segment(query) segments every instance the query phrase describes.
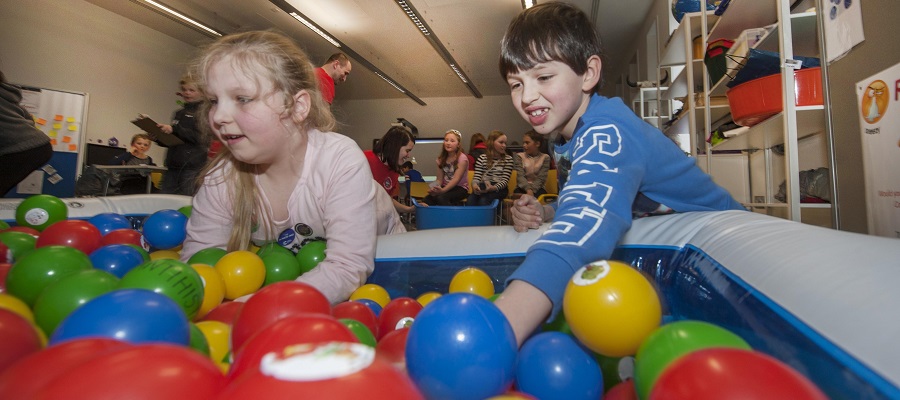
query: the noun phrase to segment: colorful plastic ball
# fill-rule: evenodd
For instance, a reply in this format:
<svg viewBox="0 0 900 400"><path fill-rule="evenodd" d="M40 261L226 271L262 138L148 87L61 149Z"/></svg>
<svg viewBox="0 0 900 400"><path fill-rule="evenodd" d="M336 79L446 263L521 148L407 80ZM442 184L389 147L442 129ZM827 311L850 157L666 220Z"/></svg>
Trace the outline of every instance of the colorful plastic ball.
<svg viewBox="0 0 900 400"><path fill-rule="evenodd" d="M607 391L603 399L606 400L638 400L634 382L631 378L615 385Z"/></svg>
<svg viewBox="0 0 900 400"><path fill-rule="evenodd" d="M286 347L302 344L312 344L332 342L349 342L358 343L358 339L350 329L329 315L317 314L300 314L286 317L278 320L264 327L255 334L240 347L232 345L234 361L228 375L233 379L247 372L259 368L261 360L268 354L272 352L277 352Z"/></svg>
<svg viewBox="0 0 900 400"><path fill-rule="evenodd" d="M370 308L376 317L380 317L380 315L383 309L381 305L377 302L373 300L364 298L354 300L350 300L353 301L358 302Z"/></svg>
<svg viewBox="0 0 900 400"><path fill-rule="evenodd" d="M180 260L180 255L178 252L171 250L157 250L149 253L149 258L154 261L157 260Z"/></svg>
<svg viewBox="0 0 900 400"><path fill-rule="evenodd" d="M381 285L371 284L365 284L355 290L350 296L349 300L353 300L368 299L374 301L383 308L390 302L391 298L387 291Z"/></svg>
<svg viewBox="0 0 900 400"><path fill-rule="evenodd" d="M376 356L390 363L400 370L406 371L406 348L410 327L405 327L392 331L385 335L377 342L376 349Z"/></svg>
<svg viewBox="0 0 900 400"><path fill-rule="evenodd" d="M33 324L34 321L34 315L31 309L21 300L16 297L6 293L0 293L0 309L5 309L13 312L21 316Z"/></svg>
<svg viewBox="0 0 900 400"><path fill-rule="evenodd" d="M410 329L406 350L406 365L410 376L427 398L482 399L503 393L510 385L514 379L517 343L512 329L505 317L495 305L483 297L466 293L451 293L438 298L421 311Z"/></svg>
<svg viewBox="0 0 900 400"><path fill-rule="evenodd" d="M20 315L12 311L5 309L0 309L0 374L7 368L28 355L39 351L42 347L41 341L36 329L30 322Z"/></svg>
<svg viewBox="0 0 900 400"><path fill-rule="evenodd" d="M154 248L161 249L171 249L178 246L184 241L186 234L187 216L175 210L168 209L156 211L145 219L142 226L142 231L144 239Z"/></svg>
<svg viewBox="0 0 900 400"><path fill-rule="evenodd" d="M274 351L259 362L259 367L249 372L227 387L218 398L222 400L255 399L309 399L318 398L384 400L418 400L424 398L405 374L374 356L375 350L363 344L334 342L291 346Z"/></svg>
<svg viewBox="0 0 900 400"><path fill-rule="evenodd" d="M110 231L103 236L101 242L103 245L118 244L128 244L136 246L145 250L142 245L141 237L142 237L141 233L131 228L124 228Z"/></svg>
<svg viewBox="0 0 900 400"><path fill-rule="evenodd" d="M770 356L756 351L733 348L709 348L690 353L677 360L662 373L647 398L651 400L684 399L702 400L721 399L762 399L823 400L828 398L814 383L789 366Z"/></svg>
<svg viewBox="0 0 900 400"><path fill-rule="evenodd" d="M291 251L284 248L276 244L271 244L261 248L257 252L264 264L266 271L263 286L267 286L276 282L287 281L291 281L300 276L301 272L300 263Z"/></svg>
<svg viewBox="0 0 900 400"><path fill-rule="evenodd" d="M604 386L604 391L609 391L614 387L625 381L634 381L635 360L633 356L617 357L608 357L594 353L595 358L599 365L603 376Z"/></svg>
<svg viewBox="0 0 900 400"><path fill-rule="evenodd" d="M379 316L378 337L379 339L394 330L410 326L423 307L420 303L413 299L408 297L400 297L393 300L386 305Z"/></svg>
<svg viewBox="0 0 900 400"><path fill-rule="evenodd" d="M369 328L365 325L357 320L346 318L342 318L337 320L345 325L356 337L360 343L367 345L374 348L377 344L377 340Z"/></svg>
<svg viewBox="0 0 900 400"><path fill-rule="evenodd" d="M366 326L375 337L378 337L378 318L372 309L368 307L368 306L357 301L345 301L332 307L332 314L335 318L342 319L353 319L360 322Z"/></svg>
<svg viewBox="0 0 900 400"><path fill-rule="evenodd" d="M187 206L180 207L177 211L185 215L185 216L189 218L191 215L192 211L192 207L191 205L187 205Z"/></svg>
<svg viewBox="0 0 900 400"><path fill-rule="evenodd" d="M219 248L213 247L209 248L203 249L197 252L188 259L188 264L204 264L214 266L221 258L227 254L226 250Z"/></svg>
<svg viewBox="0 0 900 400"><path fill-rule="evenodd" d="M75 339L87 337L104 337L117 339L133 343L164 342L187 346L189 342L189 322L181 307L167 296L144 289L120 289L95 297L74 311L58 325L50 339L52 345Z"/></svg>
<svg viewBox="0 0 900 400"><path fill-rule="evenodd" d="M296 258L299 264L301 272L301 275L311 270L319 264L326 256L326 242L320 240L318 241L314 241L307 243L300 249L296 255Z"/></svg>
<svg viewBox="0 0 900 400"><path fill-rule="evenodd" d="M100 213L88 219L88 222L95 226L104 236L114 230L121 229L131 229L131 222L123 215L116 213Z"/></svg>
<svg viewBox="0 0 900 400"><path fill-rule="evenodd" d="M685 355L697 350L716 347L735 348L750 350L750 346L745 340L728 330L707 322L691 320L683 320L674 322L664 325L651 333L640 347L637 353L635 369L635 384L638 395L646 399L659 376L674 362Z"/></svg>
<svg viewBox="0 0 900 400"><path fill-rule="evenodd" d="M209 355L210 359L222 368L226 372L230 364L224 362L225 358L231 351L230 344L230 340L231 326L223 322L211 321L200 321L195 324L204 336L207 342L209 349Z"/></svg>
<svg viewBox="0 0 900 400"><path fill-rule="evenodd" d="M91 260L82 252L73 248L62 246L48 246L35 249L29 252L13 265L8 274L6 281L6 288L9 293L19 298L32 307L41 293L48 285L57 281L70 274L80 271L92 269Z"/></svg>
<svg viewBox="0 0 900 400"><path fill-rule="evenodd" d="M34 307L35 323L48 335L52 334L56 327L72 312L85 303L96 297L114 290L118 283L118 278L107 272L95 269L76 272L48 285L37 299Z"/></svg>
<svg viewBox="0 0 900 400"><path fill-rule="evenodd" d="M570 280L565 290L563 302L563 307L570 329L579 341L595 352L610 357L618 357L635 354L639 346L650 333L659 326L661 319L661 306L658 294L648 279L638 271L626 264L615 261L597 261L579 269Z"/></svg>
<svg viewBox="0 0 900 400"><path fill-rule="evenodd" d="M28 197L19 204L16 209L16 221L18 225L29 227L42 231L50 225L59 221L65 221L68 217L68 209L62 200L52 195L41 194Z"/></svg>
<svg viewBox="0 0 900 400"><path fill-rule="evenodd" d="M101 270L109 273L119 278L123 277L126 273L144 262L143 254L135 247L124 244L113 244L103 246L92 252L89 257L95 269Z"/></svg>
<svg viewBox="0 0 900 400"><path fill-rule="evenodd" d="M324 295L309 284L293 281L287 281L277 283L263 288L247 300L234 323L232 333L232 348L239 352L243 343L256 333L277 321L290 316L310 314L321 314L331 316L331 310L330 303Z"/></svg>
<svg viewBox="0 0 900 400"><path fill-rule="evenodd" d="M98 228L84 220L67 220L54 223L44 229L36 241L35 247L39 248L54 245L60 245L74 248L79 250L86 254L90 254L95 250L101 246L101 240L102 236Z"/></svg>
<svg viewBox="0 0 900 400"><path fill-rule="evenodd" d="M132 269L121 278L118 287L122 289L147 289L167 296L181 306L186 316L190 319L194 317L202 304L204 296L203 282L199 274L189 265L177 260L161 259L144 263Z"/></svg>
<svg viewBox="0 0 900 400"><path fill-rule="evenodd" d="M242 296L256 292L262 285L265 279L265 266L261 258L253 252L247 251L233 251L222 257L214 266L214 267L221 275L225 283L225 299L235 299Z"/></svg>
<svg viewBox="0 0 900 400"><path fill-rule="evenodd" d="M224 388L227 382L216 365L207 358L186 347L163 344L144 344L115 350L94 358L77 367L64 372L49 385L37 394L36 398L80 400L103 399L152 398L161 399L206 399L215 398Z"/></svg>
<svg viewBox="0 0 900 400"><path fill-rule="evenodd" d="M10 226L6 221L2 220L0 220L0 231L10 228Z"/></svg>
<svg viewBox="0 0 900 400"><path fill-rule="evenodd" d="M3 243L8 249L10 254L5 254L1 256L5 262L14 262L20 258L26 253L34 249L36 244L36 237L26 233L14 231L5 231L0 233L0 243Z"/></svg>
<svg viewBox="0 0 900 400"><path fill-rule="evenodd" d="M586 399L592 400L601 398L604 386L601 372L599 366L592 356L575 341L573 337L559 332L544 332L531 337L523 345L519 353L516 365L516 381L518 390L540 399L559 399L563 400Z"/></svg>
<svg viewBox="0 0 900 400"><path fill-rule="evenodd" d="M210 350L209 345L204 334L200 330L194 323L189 323L190 335L188 348L189 347L206 357L210 357Z"/></svg>
<svg viewBox="0 0 900 400"><path fill-rule="evenodd" d="M25 233L30 235L36 238L40 235L40 231L37 230L33 228L24 226L13 226L3 230L6 231L11 231Z"/></svg>
<svg viewBox="0 0 900 400"><path fill-rule="evenodd" d="M451 280L449 287L449 293L463 292L464 293L472 293L488 299L495 294L494 284L489 275L482 270L474 267L468 267L457 272Z"/></svg>
<svg viewBox="0 0 900 400"><path fill-rule="evenodd" d="M200 318L201 321L219 321L233 327L234 322L242 309L245 303L233 301L225 301L213 309L203 317Z"/></svg>
<svg viewBox="0 0 900 400"><path fill-rule="evenodd" d="M87 361L112 351L132 345L122 341L106 338L84 338L49 347L38 352L29 355L21 359L0 374L0 392L8 399L35 399L38 392L49 385L51 381L70 369L76 368Z"/></svg>
<svg viewBox="0 0 900 400"><path fill-rule="evenodd" d="M203 284L203 299L199 308L194 317L195 321L201 319L217 306L221 304L224 299L225 291L225 284L220 274L212 266L203 264L191 264L191 266L199 275Z"/></svg>
<svg viewBox="0 0 900 400"><path fill-rule="evenodd" d="M441 296L441 294L437 292L433 291L432 291L421 294L416 299L423 307L427 305L432 301L437 298Z"/></svg>
<svg viewBox="0 0 900 400"><path fill-rule="evenodd" d="M6 280L8 273L12 266L12 264L8 263L0 263L0 293L6 292Z"/></svg>

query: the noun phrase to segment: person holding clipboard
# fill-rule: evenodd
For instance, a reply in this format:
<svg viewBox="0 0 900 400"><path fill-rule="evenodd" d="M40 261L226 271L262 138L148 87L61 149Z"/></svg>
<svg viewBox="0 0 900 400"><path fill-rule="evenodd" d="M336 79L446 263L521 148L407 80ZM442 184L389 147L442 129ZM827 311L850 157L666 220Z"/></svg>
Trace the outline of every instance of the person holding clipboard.
<svg viewBox="0 0 900 400"><path fill-rule="evenodd" d="M164 173L161 185L161 193L194 196L197 186L197 177L207 161L207 153L209 146L209 140L201 133L196 119L199 114L199 108L202 99L202 95L197 86L189 77L185 76L180 82L181 90L178 94L184 101L183 108L175 112L171 125L160 124L156 126L165 134L171 134L183 143L178 144L170 138L163 139L164 135L159 135L154 139L160 146L168 148L165 164L168 170Z"/></svg>

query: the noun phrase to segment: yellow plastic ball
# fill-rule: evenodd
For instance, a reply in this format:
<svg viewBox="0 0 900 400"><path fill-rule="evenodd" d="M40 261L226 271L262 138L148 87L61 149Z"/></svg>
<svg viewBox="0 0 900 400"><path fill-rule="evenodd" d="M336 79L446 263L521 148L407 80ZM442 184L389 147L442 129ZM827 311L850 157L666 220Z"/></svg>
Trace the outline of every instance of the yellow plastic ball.
<svg viewBox="0 0 900 400"><path fill-rule="evenodd" d="M376 284L365 284L353 292L350 297L350 300L368 299L376 302L383 308L391 301L390 296L384 288Z"/></svg>
<svg viewBox="0 0 900 400"><path fill-rule="evenodd" d="M475 294L485 298L489 298L494 295L495 291L493 282L488 274L480 269L473 267L468 267L461 270L455 274L450 283L449 290L450 293L462 292Z"/></svg>
<svg viewBox="0 0 900 400"><path fill-rule="evenodd" d="M179 260L181 255L176 251L172 250L158 250L149 254L151 260L168 259L172 259Z"/></svg>
<svg viewBox="0 0 900 400"><path fill-rule="evenodd" d="M441 294L437 292L431 291L432 292L427 292L421 295L416 299L423 307L425 306L432 301L442 296L441 295Z"/></svg>
<svg viewBox="0 0 900 400"><path fill-rule="evenodd" d="M225 283L218 271L214 267L204 264L191 264L191 266L200 276L204 286L204 293L201 305L194 318L195 320L199 320L215 307L223 302L225 295Z"/></svg>
<svg viewBox="0 0 900 400"><path fill-rule="evenodd" d="M644 339L661 324L661 305L657 291L646 277L629 265L615 261L598 261L580 268L570 280L566 288L563 301L563 308L569 327L578 340L595 352L608 357L620 357L634 355Z"/></svg>
<svg viewBox="0 0 900 400"><path fill-rule="evenodd" d="M231 326L220 321L210 320L197 322L196 325L203 334L207 341L210 351L210 359L222 368L220 364L224 364L226 372L229 364L223 361L231 350L230 345Z"/></svg>
<svg viewBox="0 0 900 400"><path fill-rule="evenodd" d="M26 303L20 299L7 293L0 293L0 309L6 309L21 316L34 325L34 315L32 311Z"/></svg>
<svg viewBox="0 0 900 400"><path fill-rule="evenodd" d="M261 287L265 279L266 270L263 260L256 254L249 251L242 250L231 252L222 257L214 266L221 276L225 285L225 298L230 299L235 299L242 296L254 293Z"/></svg>

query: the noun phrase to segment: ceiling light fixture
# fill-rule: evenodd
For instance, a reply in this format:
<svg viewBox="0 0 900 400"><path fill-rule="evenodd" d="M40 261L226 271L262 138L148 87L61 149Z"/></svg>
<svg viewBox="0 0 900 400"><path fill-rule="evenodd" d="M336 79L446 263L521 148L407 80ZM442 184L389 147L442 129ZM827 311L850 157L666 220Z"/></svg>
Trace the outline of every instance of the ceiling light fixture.
<svg viewBox="0 0 900 400"><path fill-rule="evenodd" d="M210 37L214 38L223 36L223 33L207 26L166 5L160 2L152 0L140 0L142 1L131 0L167 17L198 31Z"/></svg>
<svg viewBox="0 0 900 400"><path fill-rule="evenodd" d="M309 21L298 13L296 12L290 12L289 15L290 15L314 32L331 43L335 46L341 48L341 44L334 38L327 34L317 26Z"/></svg>
<svg viewBox="0 0 900 400"><path fill-rule="evenodd" d="M532 7L536 5L537 4L537 0L522 0L522 3L523 9L527 9Z"/></svg>
<svg viewBox="0 0 900 400"><path fill-rule="evenodd" d="M483 97L479 90L475 87L462 69L458 67L458 64L433 31L421 17L413 5L407 0L394 0L398 5L422 33L432 46L467 87L476 98L481 98Z"/></svg>
<svg viewBox="0 0 900 400"><path fill-rule="evenodd" d="M356 62L363 65L367 69L371 71L394 88L407 96L419 104L425 107L426 103L409 91L363 57L344 44L339 41L300 12L285 0L268 0L272 3L329 42L340 49L345 54Z"/></svg>

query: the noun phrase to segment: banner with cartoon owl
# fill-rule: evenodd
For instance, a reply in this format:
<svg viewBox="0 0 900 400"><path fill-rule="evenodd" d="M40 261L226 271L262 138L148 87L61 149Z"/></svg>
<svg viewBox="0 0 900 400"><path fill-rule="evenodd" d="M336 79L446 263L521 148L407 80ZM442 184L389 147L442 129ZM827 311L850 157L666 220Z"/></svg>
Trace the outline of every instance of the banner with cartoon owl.
<svg viewBox="0 0 900 400"><path fill-rule="evenodd" d="M865 177L869 233L874 235L900 238L900 102L900 63L888 69L857 83L858 110L860 118Z"/></svg>

